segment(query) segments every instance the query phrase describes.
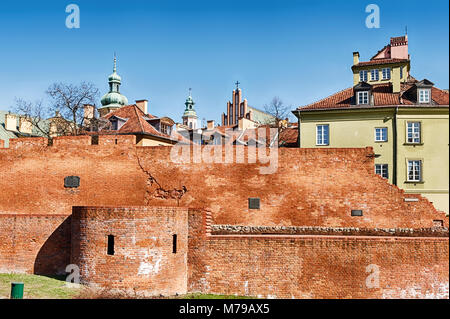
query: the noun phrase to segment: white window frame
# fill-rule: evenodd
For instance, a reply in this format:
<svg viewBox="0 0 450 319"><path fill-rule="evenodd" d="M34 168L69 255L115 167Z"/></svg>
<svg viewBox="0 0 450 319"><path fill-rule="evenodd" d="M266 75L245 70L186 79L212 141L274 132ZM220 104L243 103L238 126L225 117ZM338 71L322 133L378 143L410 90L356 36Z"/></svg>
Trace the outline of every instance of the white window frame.
<svg viewBox="0 0 450 319"><path fill-rule="evenodd" d="M409 144L420 144L422 140L421 127L421 122L417 121L408 121L406 124L406 142Z"/></svg>
<svg viewBox="0 0 450 319"><path fill-rule="evenodd" d="M316 145L320 146L324 146L329 145L329 124L320 124L316 126ZM325 139L324 132L325 134L324 128L326 128L326 141Z"/></svg>
<svg viewBox="0 0 450 319"><path fill-rule="evenodd" d="M388 179L389 177L389 175L388 164L375 164L375 174L379 175L384 178Z"/></svg>
<svg viewBox="0 0 450 319"><path fill-rule="evenodd" d="M388 128L386 127L376 127L374 130L375 139L374 137L375 142L387 142L388 140ZM383 132L385 132L384 134L384 138L383 136ZM381 132L378 134L376 133Z"/></svg>
<svg viewBox="0 0 450 319"><path fill-rule="evenodd" d="M389 68L383 68L382 71L382 78L383 80L387 80L391 79L391 69Z"/></svg>
<svg viewBox="0 0 450 319"><path fill-rule="evenodd" d="M362 70L359 72L360 82L367 82L368 80L368 71L366 70Z"/></svg>
<svg viewBox="0 0 450 319"><path fill-rule="evenodd" d="M369 104L369 91L358 91L357 94L357 104L360 105L365 105ZM361 97L362 95L366 95L366 98L363 97L361 103ZM365 99L368 102L364 103Z"/></svg>
<svg viewBox="0 0 450 319"><path fill-rule="evenodd" d="M410 182L421 182L423 173L422 172L422 160L419 160L415 159L413 160L407 160L407 181Z"/></svg>
<svg viewBox="0 0 450 319"><path fill-rule="evenodd" d="M372 69L371 72L371 81L379 81L379 69ZM376 75L374 78L374 74Z"/></svg>
<svg viewBox="0 0 450 319"><path fill-rule="evenodd" d="M431 93L429 89L418 89L418 93L419 97L418 99L419 103L430 103L431 97Z"/></svg>

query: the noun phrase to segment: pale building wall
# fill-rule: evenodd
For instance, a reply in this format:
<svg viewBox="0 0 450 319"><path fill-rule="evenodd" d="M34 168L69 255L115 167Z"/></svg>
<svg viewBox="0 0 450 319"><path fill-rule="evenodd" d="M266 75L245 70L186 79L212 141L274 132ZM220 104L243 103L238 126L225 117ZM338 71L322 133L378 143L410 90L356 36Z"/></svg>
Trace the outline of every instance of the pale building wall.
<svg viewBox="0 0 450 319"><path fill-rule="evenodd" d="M397 185L408 193L419 193L426 197L440 210L449 213L449 109L408 109L400 108L397 117ZM300 147L307 148L336 148L373 146L375 154L381 155L375 158L375 164L388 164L389 182L393 183L393 124L394 108L383 110L345 111L313 112L301 112L300 135ZM407 159L421 159L423 164L422 170L423 182L419 183L407 183ZM422 141L421 145L406 145L406 125L407 121L420 121ZM329 124L329 145L325 146L316 145L316 127L320 124ZM376 127L388 127L388 142L375 142L374 131Z"/></svg>
<svg viewBox="0 0 450 319"><path fill-rule="evenodd" d="M398 127L398 186L404 189L409 193L420 193L427 197L434 204L437 209L449 212L449 110L428 110L426 114L420 113L416 110L410 109L400 110L397 121ZM423 182L419 183L415 183L407 182L407 159L412 160L417 159L422 161L422 170ZM421 144L417 145L408 145L406 137L406 129L408 121L419 121L421 124Z"/></svg>
<svg viewBox="0 0 450 319"><path fill-rule="evenodd" d="M338 112L340 113L327 112L326 117L325 114L307 112L301 113L302 117L300 127L300 147L305 148L342 148L363 147L372 146L374 150L375 154L380 154L380 156L375 158L375 164L388 164L388 168L389 182L392 183L393 169L393 148L392 143L393 139L392 120L392 112L388 111L370 111L366 110L362 112ZM320 124L329 124L329 145L325 146L316 145L316 127ZM375 142L375 128L387 126L388 138L387 142Z"/></svg>
<svg viewBox="0 0 450 319"><path fill-rule="evenodd" d="M138 140L136 144L139 146L169 146L173 144L166 142L145 137Z"/></svg>

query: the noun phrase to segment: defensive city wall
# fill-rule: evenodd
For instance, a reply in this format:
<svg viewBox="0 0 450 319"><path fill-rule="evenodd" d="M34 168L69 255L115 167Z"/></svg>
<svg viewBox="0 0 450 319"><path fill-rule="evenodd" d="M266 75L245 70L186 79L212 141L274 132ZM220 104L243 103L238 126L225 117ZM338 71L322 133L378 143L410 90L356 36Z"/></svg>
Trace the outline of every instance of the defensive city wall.
<svg viewBox="0 0 450 319"><path fill-rule="evenodd" d="M272 174L261 174L259 169L267 164L252 160L245 148L243 163L207 163L195 161L195 146L186 162L173 162L172 147L137 147L134 136L114 135L94 138L87 136L54 138L51 144L44 138L25 138L10 140L10 148L0 148L0 272L21 272L43 274L64 274L69 263L79 266L82 281L95 287L140 291L149 295L169 295L200 291L206 293L235 294L265 297L292 298L354 298L421 297L448 298L449 266L448 218L420 195L407 194L373 173L373 149L278 149L277 170ZM214 153L214 148L200 147L202 154Z"/></svg>

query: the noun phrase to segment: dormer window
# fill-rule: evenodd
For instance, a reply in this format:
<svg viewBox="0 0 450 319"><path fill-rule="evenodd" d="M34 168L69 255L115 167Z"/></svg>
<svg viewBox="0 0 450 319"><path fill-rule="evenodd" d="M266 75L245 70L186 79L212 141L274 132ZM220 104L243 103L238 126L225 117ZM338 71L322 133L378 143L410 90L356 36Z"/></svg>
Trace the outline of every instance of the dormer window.
<svg viewBox="0 0 450 319"><path fill-rule="evenodd" d="M359 72L360 80L360 82L367 82L368 78L368 72L367 70L363 70Z"/></svg>
<svg viewBox="0 0 450 319"><path fill-rule="evenodd" d="M357 98L358 104L369 104L369 91L359 91L361 92L357 92Z"/></svg>
<svg viewBox="0 0 450 319"><path fill-rule="evenodd" d="M420 104L428 104L432 102L431 91L432 88L434 84L430 81L426 79L424 79L421 81L416 83L417 95L417 102Z"/></svg>
<svg viewBox="0 0 450 319"><path fill-rule="evenodd" d="M419 103L430 103L430 90L428 89L419 89L418 92L419 99Z"/></svg>
<svg viewBox="0 0 450 319"><path fill-rule="evenodd" d="M355 104L360 105L369 105L370 103L370 97L372 86L369 84L365 82L361 82L354 86L354 94Z"/></svg>

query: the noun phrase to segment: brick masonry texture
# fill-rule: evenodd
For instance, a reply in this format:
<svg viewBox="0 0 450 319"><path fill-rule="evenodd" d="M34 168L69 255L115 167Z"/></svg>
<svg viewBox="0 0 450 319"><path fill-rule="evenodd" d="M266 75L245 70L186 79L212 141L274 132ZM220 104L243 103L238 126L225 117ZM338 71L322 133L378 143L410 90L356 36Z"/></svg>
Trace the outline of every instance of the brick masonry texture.
<svg viewBox="0 0 450 319"><path fill-rule="evenodd" d="M276 174L260 175L260 163L253 163L237 164L173 163L170 159L171 147L136 147L134 136L99 136L98 145L93 145L91 136L55 138L52 146L43 138L13 139L10 148L0 148L0 272L64 273L65 266L72 262L79 265L83 282L96 286L165 295L195 291L283 298L368 298L417 297L448 298L448 219L421 196L407 194L373 173L373 149L280 149ZM380 288L368 288L365 284L368 265L377 265L380 270ZM80 186L76 188L63 187L65 176L80 176ZM107 235L115 235L115 255L107 255ZM261 207L257 210L248 209L248 197L260 197ZM172 236L177 233L177 254L172 253ZM350 216L351 209L363 209L363 216ZM411 197L418 198L414 202L404 200ZM442 219L444 227L436 227Z"/></svg>
<svg viewBox="0 0 450 319"><path fill-rule="evenodd" d="M131 292L144 292L149 295L172 295L186 293L187 281L188 219L188 210L184 208L162 207L74 207L72 218L72 263L79 266L82 282L94 286L112 289L119 289ZM114 255L107 255L107 235L114 235ZM173 252L173 235L176 235L176 253Z"/></svg>
<svg viewBox="0 0 450 319"><path fill-rule="evenodd" d="M71 224L70 217L58 215L36 215L0 214L0 273L17 272L21 273L50 274L65 274L65 268L70 262L70 230Z"/></svg>
<svg viewBox="0 0 450 319"><path fill-rule="evenodd" d="M7 148L0 149L0 213L38 214L71 214L72 206L130 206L141 205L198 207L211 211L214 223L236 225L351 227L388 228L432 228L434 220L442 220L448 228L448 220L444 214L438 213L429 201L419 195L406 194L373 172L373 159L367 156L374 152L370 149L279 149L278 170L273 174L263 175L259 173L260 163L231 164L201 163L176 164L170 160L171 147L136 147L128 137L117 135L121 142L117 144L105 143L107 137L99 139L99 145L90 145L90 136L54 138L54 146L48 146L44 139L15 139L23 146ZM80 188L64 188L64 177L73 175L80 176ZM248 197L258 197L261 201L261 209L254 210L248 208ZM351 216L351 209L363 209L363 217ZM417 197L419 202L405 202L406 197ZM71 139L75 139L75 145L70 144Z"/></svg>

